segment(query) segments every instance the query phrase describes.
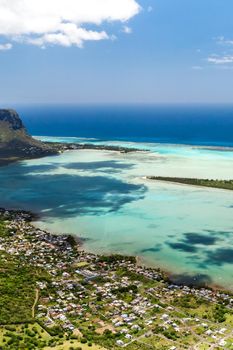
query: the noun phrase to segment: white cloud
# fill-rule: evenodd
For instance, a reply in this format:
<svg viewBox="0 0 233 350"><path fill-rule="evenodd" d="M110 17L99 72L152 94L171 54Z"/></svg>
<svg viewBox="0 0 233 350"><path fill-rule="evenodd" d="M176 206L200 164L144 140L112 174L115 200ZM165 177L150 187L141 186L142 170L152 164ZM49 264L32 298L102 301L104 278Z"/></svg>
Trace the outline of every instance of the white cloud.
<svg viewBox="0 0 233 350"><path fill-rule="evenodd" d="M122 31L127 34L131 34L132 32L132 28L131 28L128 26L123 26L123 27Z"/></svg>
<svg viewBox="0 0 233 350"><path fill-rule="evenodd" d="M98 32L84 29L78 27L74 24L68 23L70 24L65 24L61 26L62 30L56 33L47 33L42 36L35 38L28 38L24 40L30 44L37 45L43 47L49 44L67 46L75 45L79 47L82 47L84 41L88 41L92 40L95 41L107 39L111 39L105 31Z"/></svg>
<svg viewBox="0 0 233 350"><path fill-rule="evenodd" d="M232 51L233 44L233 40L227 39L223 36L219 36L212 39L218 44L225 49L220 51L223 51L217 54L213 54L206 58L206 61L211 64L214 65L219 68L224 69L232 69L233 67L233 49Z"/></svg>
<svg viewBox="0 0 233 350"><path fill-rule="evenodd" d="M228 64L233 63L233 55L228 55L220 56L214 55L209 57L208 56L207 60L210 64L211 63L218 65Z"/></svg>
<svg viewBox="0 0 233 350"><path fill-rule="evenodd" d="M0 44L0 51L6 51L11 49L12 48L12 44L11 43L8 43L4 44Z"/></svg>
<svg viewBox="0 0 233 350"><path fill-rule="evenodd" d="M231 39L227 39L223 36L220 36L216 38L216 42L219 44L224 45L233 45L233 40Z"/></svg>
<svg viewBox="0 0 233 350"><path fill-rule="evenodd" d="M81 48L85 41L111 39L112 36L107 33L103 28L103 23L109 23L118 21L123 23L129 20L139 13L141 8L136 0L0 0L0 37L6 37L13 41L26 43L36 45L43 47L47 45L57 45L68 46L75 45ZM98 27L94 30L90 30L90 25Z"/></svg>

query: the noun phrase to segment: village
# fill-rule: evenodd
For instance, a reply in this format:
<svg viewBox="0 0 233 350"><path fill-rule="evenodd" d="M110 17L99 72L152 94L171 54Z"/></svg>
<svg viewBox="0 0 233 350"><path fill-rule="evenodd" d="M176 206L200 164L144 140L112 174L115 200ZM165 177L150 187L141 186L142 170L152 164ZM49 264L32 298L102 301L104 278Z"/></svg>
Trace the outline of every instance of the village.
<svg viewBox="0 0 233 350"><path fill-rule="evenodd" d="M103 256L96 255L83 251L81 242L70 235L56 236L35 227L32 223L33 214L0 209L0 220L2 227L0 238L0 254L3 265L17 258L17 264L33 271L35 283L31 284L30 296L28 296L30 316L22 316L19 311L15 316L16 331L25 335L25 323L34 328L34 343L27 337L28 349L88 349L117 349L124 348L128 350L147 349L165 349L169 350L188 349L233 349L233 296L229 293L204 287L196 288L172 283L162 271L139 265L137 258L117 255ZM26 339L18 339L14 334L14 329L9 332L7 322L1 322L0 349L26 348L20 345Z"/></svg>

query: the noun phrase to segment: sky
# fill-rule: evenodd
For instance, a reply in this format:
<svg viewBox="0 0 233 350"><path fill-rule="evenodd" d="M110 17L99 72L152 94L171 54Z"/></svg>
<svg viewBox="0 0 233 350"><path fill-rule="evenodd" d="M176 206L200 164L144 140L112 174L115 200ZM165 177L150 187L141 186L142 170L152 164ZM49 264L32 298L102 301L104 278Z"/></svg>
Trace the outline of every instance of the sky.
<svg viewBox="0 0 233 350"><path fill-rule="evenodd" d="M233 26L232 22L233 8L233 0L79 0L0 0L0 104L6 106L17 103L176 103L233 103Z"/></svg>

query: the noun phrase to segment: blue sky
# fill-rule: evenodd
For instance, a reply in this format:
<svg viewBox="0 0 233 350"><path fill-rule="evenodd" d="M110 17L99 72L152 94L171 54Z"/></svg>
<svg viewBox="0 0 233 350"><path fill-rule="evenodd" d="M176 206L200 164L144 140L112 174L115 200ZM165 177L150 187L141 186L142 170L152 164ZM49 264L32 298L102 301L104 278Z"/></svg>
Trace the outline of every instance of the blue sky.
<svg viewBox="0 0 233 350"><path fill-rule="evenodd" d="M44 24L46 20L38 15L40 8L35 7L33 24L28 22L32 9L28 10L28 18L21 18L20 12L15 12L15 1L9 0L9 9L4 8L6 2L0 0L0 103L6 105L17 103L156 103L182 103L205 102L216 103L233 102L233 29L232 24L233 4L232 0L127 0L121 3L122 8L116 7L106 14L106 8L100 6L98 19L94 18L96 11L90 14L90 20L88 9L82 9L83 20L72 17L70 28L66 28L67 20L52 29ZM9 26L4 23L1 14L6 10L10 13ZM70 1L75 5L75 0L66 0L63 5ZM104 0L87 0L97 3ZM12 13L16 13L20 18L13 17ZM79 28L80 20L83 33ZM33 0L41 4L42 0ZM41 23L44 31L41 35ZM51 3L55 0L46 0ZM49 20L54 21L50 15ZM62 4L63 0L57 0Z"/></svg>

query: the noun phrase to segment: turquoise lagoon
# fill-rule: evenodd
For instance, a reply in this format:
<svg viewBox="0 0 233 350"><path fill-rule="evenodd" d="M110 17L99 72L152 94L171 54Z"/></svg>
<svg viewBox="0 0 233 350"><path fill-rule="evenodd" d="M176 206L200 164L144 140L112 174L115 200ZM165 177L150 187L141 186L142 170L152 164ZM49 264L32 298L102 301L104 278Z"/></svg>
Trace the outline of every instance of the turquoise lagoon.
<svg viewBox="0 0 233 350"><path fill-rule="evenodd" d="M233 152L222 149L211 149L193 146L161 144L118 142L104 142L105 143L140 148L149 152L138 152L123 154L117 152L93 150L68 151L58 156L20 162L0 169L0 184L1 206L27 209L41 214L41 219L34 224L55 233L70 233L82 238L87 251L98 253L117 253L138 255L146 264L159 267L170 272L175 281L214 284L233 290L233 192L229 191L150 181L144 177L151 175L228 179L233 179ZM67 142L84 142L77 138L43 138L45 140ZM99 144L103 142L89 139L85 141Z"/></svg>

